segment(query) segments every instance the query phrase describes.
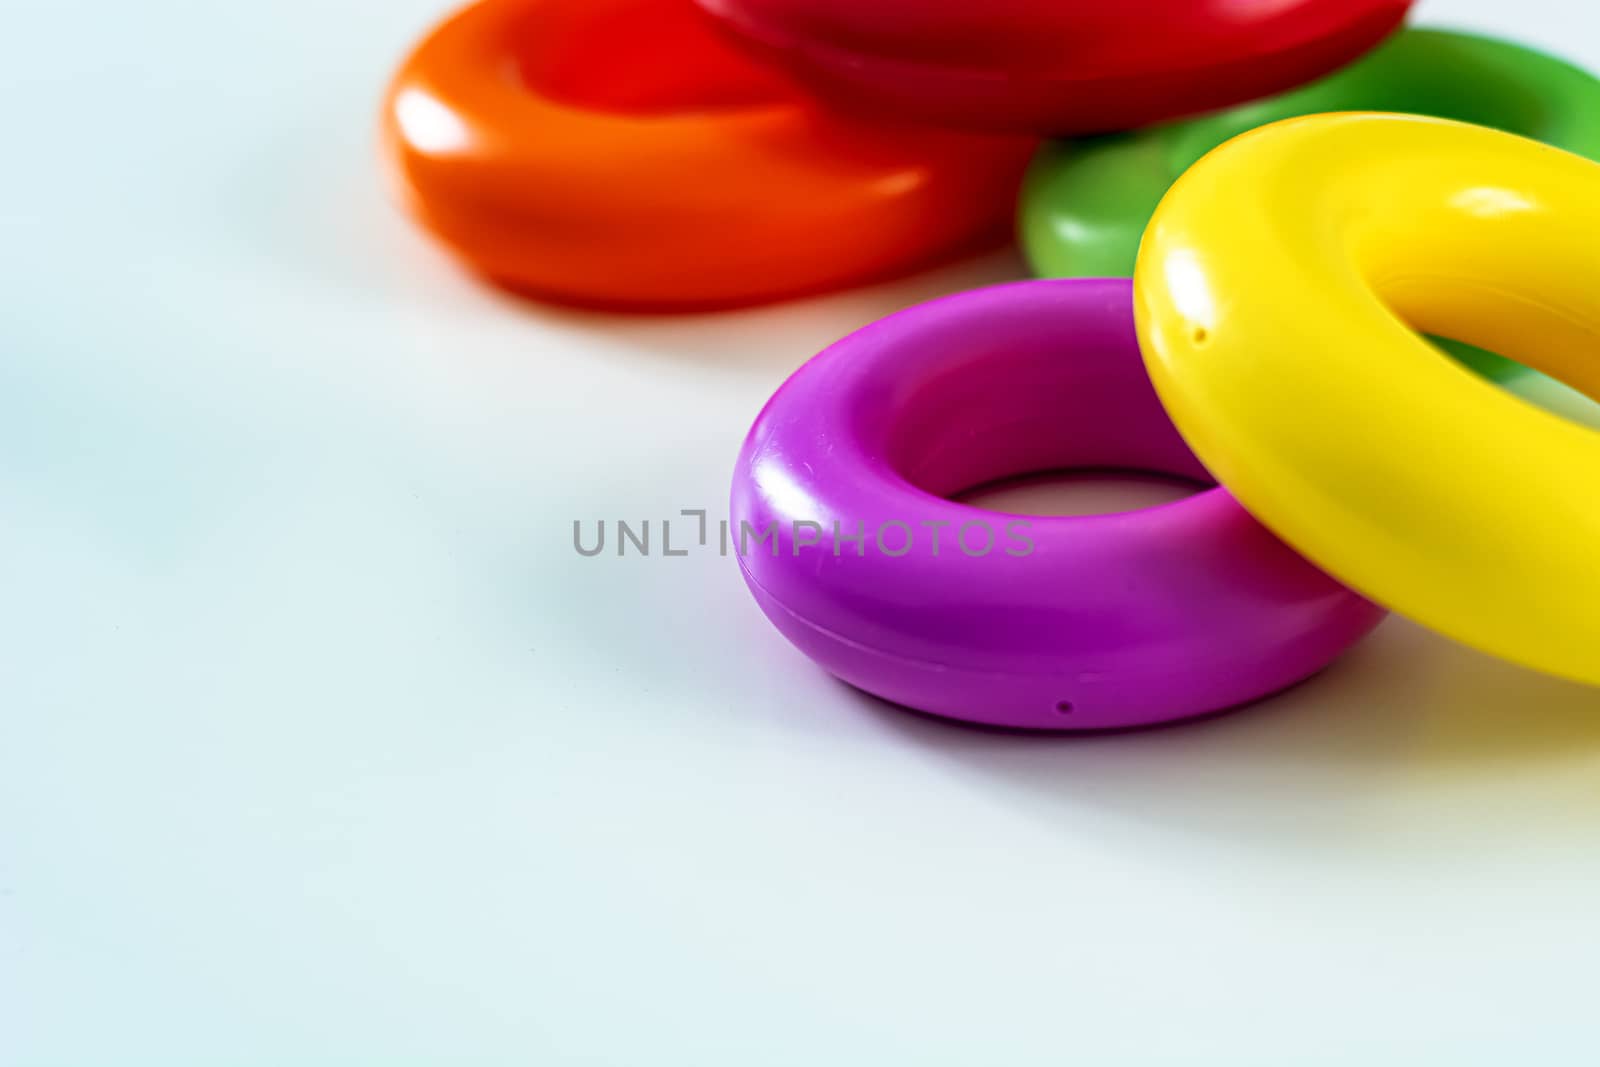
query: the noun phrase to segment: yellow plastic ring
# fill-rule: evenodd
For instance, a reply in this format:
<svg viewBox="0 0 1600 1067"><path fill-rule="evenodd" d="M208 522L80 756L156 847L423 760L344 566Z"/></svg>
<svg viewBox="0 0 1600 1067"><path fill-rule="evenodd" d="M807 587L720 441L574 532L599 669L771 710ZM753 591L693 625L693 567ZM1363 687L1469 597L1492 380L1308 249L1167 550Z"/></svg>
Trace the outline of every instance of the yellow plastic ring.
<svg viewBox="0 0 1600 1067"><path fill-rule="evenodd" d="M1332 575L1384 605L1480 650L1566 678L1600 685L1600 433L1523 402L1461 368L1423 341L1417 330L1487 347L1564 380L1594 398L1600 391L1600 166L1557 149L1481 127L1406 115L1342 114L1292 119L1243 136L1202 159L1168 193L1146 233L1135 276L1137 319L1147 366L1174 421L1208 469L1272 530Z"/></svg>

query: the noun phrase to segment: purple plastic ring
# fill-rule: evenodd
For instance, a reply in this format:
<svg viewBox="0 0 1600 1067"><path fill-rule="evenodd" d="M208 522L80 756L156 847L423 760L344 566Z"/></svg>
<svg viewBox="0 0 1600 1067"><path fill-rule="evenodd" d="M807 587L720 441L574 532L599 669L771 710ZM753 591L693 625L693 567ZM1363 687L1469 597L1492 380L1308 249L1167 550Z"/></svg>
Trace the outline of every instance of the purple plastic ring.
<svg viewBox="0 0 1600 1067"><path fill-rule="evenodd" d="M1370 631L1385 614L1305 561L1249 516L1225 490L1212 487L1175 503L1125 514L1047 518L998 513L953 502L948 496L1009 476L1049 470L1114 469L1156 472L1213 484L1166 416L1142 367L1127 280L1070 279L1015 283L948 297L893 315L842 340L801 367L766 405L744 444L734 476L730 530L747 583L767 617L798 649L845 682L899 705L970 722L1026 729L1091 730L1151 725L1231 708L1276 693L1319 672Z"/></svg>

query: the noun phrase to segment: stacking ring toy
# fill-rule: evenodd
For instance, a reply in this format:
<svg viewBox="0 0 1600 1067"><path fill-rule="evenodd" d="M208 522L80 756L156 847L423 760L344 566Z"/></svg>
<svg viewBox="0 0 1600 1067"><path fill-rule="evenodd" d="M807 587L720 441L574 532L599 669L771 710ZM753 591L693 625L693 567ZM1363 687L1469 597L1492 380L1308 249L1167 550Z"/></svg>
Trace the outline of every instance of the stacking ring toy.
<svg viewBox="0 0 1600 1067"><path fill-rule="evenodd" d="M1162 197L1184 171L1214 148L1244 132L1283 119L1322 112L1361 111L1413 112L1477 123L1530 137L1591 158L1600 158L1600 81L1585 71L1543 53L1495 39L1450 31L1403 29L1363 58L1321 81L1273 98L1184 122L1097 140L1052 142L1041 149L1029 173L1020 204L1020 241L1036 273L1052 277L1131 276L1144 230Z"/></svg>
<svg viewBox="0 0 1600 1067"><path fill-rule="evenodd" d="M1330 72L1372 47L1401 22L1412 0L1116 0L696 0L742 38L826 95L851 107L954 126L1068 135L1128 129L1276 93Z"/></svg>
<svg viewBox="0 0 1600 1067"><path fill-rule="evenodd" d="M731 535L748 585L768 618L799 649L844 681L890 701L942 716L1016 728L1067 730L1144 726L1229 708L1274 693L1319 671L1370 630L1383 613L1316 570L1249 517L1226 492L1214 488L1174 504L1126 514L1059 518L1008 515L951 502L946 496L1017 473L1066 468L1116 468L1155 471L1203 483L1209 479L1160 408L1138 355L1127 280L1027 281L948 297L890 317L841 341L802 367L768 403L744 444L733 482Z"/></svg>
<svg viewBox="0 0 1600 1067"><path fill-rule="evenodd" d="M1412 330L1464 339L1520 360L1593 396L1600 392L1600 165L1503 132L1436 119L1358 114L1298 118L1247 134L1202 160L1176 183L1151 222L1136 272L1137 316L1147 364L1167 409L1200 459L1264 523L1330 573L1400 613L1488 653L1571 679L1600 685L1600 434L1519 400L1443 358Z"/></svg>
<svg viewBox="0 0 1600 1067"><path fill-rule="evenodd" d="M731 306L820 291L899 273L1007 235L1019 179L1033 145L1029 141L864 123L825 113L798 90L739 55L687 0L482 0L431 33L396 75L384 109L385 143L403 195L414 215L473 270L517 292L583 304L653 309Z"/></svg>

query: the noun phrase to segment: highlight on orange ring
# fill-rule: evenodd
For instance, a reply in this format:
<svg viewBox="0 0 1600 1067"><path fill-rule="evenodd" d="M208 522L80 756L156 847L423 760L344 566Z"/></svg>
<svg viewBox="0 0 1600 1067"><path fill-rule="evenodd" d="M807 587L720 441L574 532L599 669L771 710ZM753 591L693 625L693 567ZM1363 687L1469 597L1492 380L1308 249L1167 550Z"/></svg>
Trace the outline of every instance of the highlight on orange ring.
<svg viewBox="0 0 1600 1067"><path fill-rule="evenodd" d="M569 303L640 310L682 310L746 305L819 292L901 274L1007 238L1018 186L1035 141L859 121L824 109L802 91L727 46L690 0L481 0L445 22L424 39L393 79L383 110L384 149L407 208L440 242L477 274L520 294Z"/></svg>

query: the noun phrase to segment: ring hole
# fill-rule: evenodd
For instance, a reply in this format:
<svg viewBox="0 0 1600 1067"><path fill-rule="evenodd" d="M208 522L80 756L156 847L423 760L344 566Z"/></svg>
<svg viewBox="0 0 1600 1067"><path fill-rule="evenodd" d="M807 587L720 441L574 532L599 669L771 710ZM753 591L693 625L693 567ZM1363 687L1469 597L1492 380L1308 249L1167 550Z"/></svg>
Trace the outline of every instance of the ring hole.
<svg viewBox="0 0 1600 1067"><path fill-rule="evenodd" d="M1123 471L1063 471L1027 475L990 482L954 496L957 501L996 512L1043 517L1063 517L1123 514L1177 502L1204 490L1206 486L1188 479L1149 472Z"/></svg>
<svg viewBox="0 0 1600 1067"><path fill-rule="evenodd" d="M1204 327L1196 327L1193 332L1193 341L1196 346L1203 346L1209 343L1210 337L1209 331Z"/></svg>
<svg viewBox="0 0 1600 1067"><path fill-rule="evenodd" d="M1486 381L1502 386L1513 386L1514 395L1551 413L1584 426L1600 429L1600 404L1558 377L1547 374L1542 376L1529 372L1526 367L1516 362L1460 342L1434 336L1426 339L1444 355Z"/></svg>
<svg viewBox="0 0 1600 1067"><path fill-rule="evenodd" d="M576 108L639 117L757 108L798 99L786 80L746 56L722 37L710 19L689 3L654 0L549 0L532 6L510 43L523 84L535 93Z"/></svg>
<svg viewBox="0 0 1600 1067"><path fill-rule="evenodd" d="M929 341L926 361L908 383L902 367L880 382L889 406L874 419L882 422L882 448L892 469L918 490L977 509L1040 517L1123 513L1173 501L1213 483L1163 411L1138 363L1136 350L1120 327L1112 350L1098 351L1053 319L1049 311L1036 337L1031 314L1017 317L1030 324L1025 329L1003 316L960 344ZM1103 483L1110 472L1150 472L1167 481L1164 498L1117 499L1112 504L1052 501L1038 489L1046 480L1064 481L1063 472L1076 472L1079 481ZM1140 481L1139 474L1119 474L1124 481ZM1046 478L1018 479L1032 473ZM1061 358L1068 351L1082 358ZM1172 489L1172 477L1184 484ZM999 490L1025 487L1021 493Z"/></svg>
<svg viewBox="0 0 1600 1067"><path fill-rule="evenodd" d="M1067 700L1062 700L1055 705L1055 709L1056 713L1065 716L1073 714L1075 708L1072 702Z"/></svg>

